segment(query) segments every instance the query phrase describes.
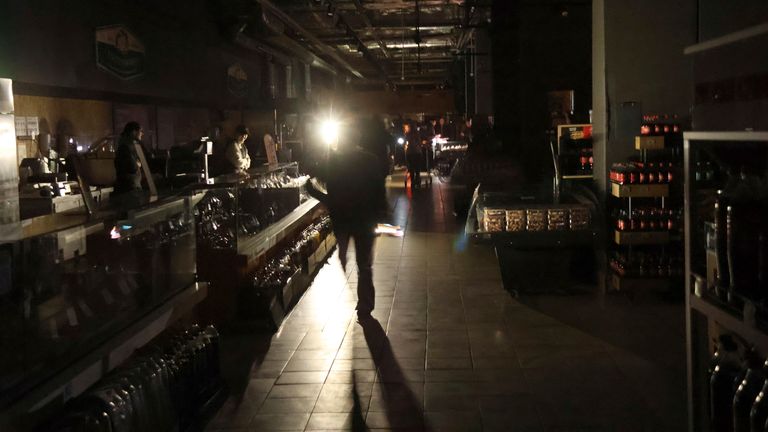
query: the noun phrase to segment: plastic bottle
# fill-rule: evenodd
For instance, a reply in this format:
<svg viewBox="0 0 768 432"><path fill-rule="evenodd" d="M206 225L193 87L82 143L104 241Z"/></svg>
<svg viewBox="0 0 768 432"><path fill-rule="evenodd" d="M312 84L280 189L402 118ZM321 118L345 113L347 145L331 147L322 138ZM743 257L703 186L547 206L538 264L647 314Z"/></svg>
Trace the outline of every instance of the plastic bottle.
<svg viewBox="0 0 768 432"><path fill-rule="evenodd" d="M733 397L736 390L735 382L740 373L739 357L736 344L729 335L721 335L718 341L718 348L711 362L710 387L710 418L713 432L729 432L733 430Z"/></svg>
<svg viewBox="0 0 768 432"><path fill-rule="evenodd" d="M736 390L733 401L733 422L734 432L750 432L750 413L753 405L765 382L765 374L762 368L763 364L755 352L752 350L745 355L745 365L746 371L743 379Z"/></svg>
<svg viewBox="0 0 768 432"><path fill-rule="evenodd" d="M750 411L750 431L757 432L762 432L768 418L768 381L765 381L761 390L755 399ZM763 369L764 375L768 370L768 360L763 365Z"/></svg>

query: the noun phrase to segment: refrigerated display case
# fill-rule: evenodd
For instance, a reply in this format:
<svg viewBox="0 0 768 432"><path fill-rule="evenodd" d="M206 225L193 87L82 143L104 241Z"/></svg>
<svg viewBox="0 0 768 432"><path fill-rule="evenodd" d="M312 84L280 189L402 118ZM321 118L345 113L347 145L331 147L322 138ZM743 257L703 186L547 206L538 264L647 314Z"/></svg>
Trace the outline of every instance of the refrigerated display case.
<svg viewBox="0 0 768 432"><path fill-rule="evenodd" d="M24 406L23 410L35 408L34 399L60 402L75 395L102 374L117 366L143 340L149 340L172 322L171 311L177 316L205 297L206 287L196 281L196 232L193 208L200 195L182 193L116 216L111 213L99 218L90 218L81 214L57 214L3 226L0 232L0 333L3 348L0 353L0 413L23 398L33 404ZM73 389L71 380L90 368L97 364Z"/></svg>
<svg viewBox="0 0 768 432"><path fill-rule="evenodd" d="M685 238L686 340L688 379L689 431L719 430L719 426L712 422L712 409L731 409L731 398L724 404L710 400L712 358L719 338L734 340L742 357L752 354L764 359L768 354L768 218L768 132L693 132L684 134L685 205L684 210Z"/></svg>

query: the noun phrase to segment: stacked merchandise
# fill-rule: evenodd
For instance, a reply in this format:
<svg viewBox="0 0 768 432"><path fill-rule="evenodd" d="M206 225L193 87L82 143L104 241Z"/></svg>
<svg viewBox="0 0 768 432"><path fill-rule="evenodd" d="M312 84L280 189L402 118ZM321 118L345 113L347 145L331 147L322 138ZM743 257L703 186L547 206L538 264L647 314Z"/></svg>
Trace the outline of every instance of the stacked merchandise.
<svg viewBox="0 0 768 432"><path fill-rule="evenodd" d="M230 249L236 246L236 233L234 228L236 219L235 196L230 190L209 190L203 199L195 206L194 213L197 223L197 241L199 247L211 249ZM248 231L258 231L258 220L254 225L244 229Z"/></svg>
<svg viewBox="0 0 768 432"><path fill-rule="evenodd" d="M670 251L669 253L659 254L652 248L649 250L641 250L629 255L626 251L613 251L609 260L609 263L612 270L621 276L638 277L678 277L682 275L683 269L683 258L680 250Z"/></svg>
<svg viewBox="0 0 768 432"><path fill-rule="evenodd" d="M591 215L588 207L574 204L567 205L556 205L555 207L541 206L522 208L510 206L506 207L486 207L477 211L481 218L480 226L484 232L521 232L566 231L579 231L588 229L591 221Z"/></svg>
<svg viewBox="0 0 768 432"><path fill-rule="evenodd" d="M326 241L331 233L332 229L330 218L326 216L303 230L299 235L297 240L280 255L270 260L267 264L260 268L252 278L251 283L240 292L240 316L247 319L259 319L268 318L270 328L277 328L286 314L301 295L306 287L300 286L299 273L311 274L321 260L325 258L330 250L326 245Z"/></svg>
<svg viewBox="0 0 768 432"><path fill-rule="evenodd" d="M213 325L203 329L195 325L187 330L163 336L156 343L144 348L124 365L82 395L69 402L63 417L44 430L63 431L107 432L118 431L130 432L187 430L194 425L194 419L221 389L219 358L219 335Z"/></svg>
<svg viewBox="0 0 768 432"><path fill-rule="evenodd" d="M616 198L611 214L613 219L612 226L614 246L609 262L613 272L613 288L617 290L632 286L647 288L653 286L668 287L670 277L680 277L680 254L681 212L676 208L682 204L680 185L677 181L679 161L679 150L682 139L680 124L676 116L645 115L638 135L633 145L640 155L636 160L613 164L609 174L611 195ZM653 283L644 278L654 278Z"/></svg>

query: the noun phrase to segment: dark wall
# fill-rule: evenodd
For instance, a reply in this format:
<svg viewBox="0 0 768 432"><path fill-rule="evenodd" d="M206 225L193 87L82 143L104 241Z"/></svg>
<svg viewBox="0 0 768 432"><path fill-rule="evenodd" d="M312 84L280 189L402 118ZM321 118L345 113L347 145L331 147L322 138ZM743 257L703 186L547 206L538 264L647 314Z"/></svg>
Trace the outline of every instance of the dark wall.
<svg viewBox="0 0 768 432"><path fill-rule="evenodd" d="M764 0L699 0L700 41L705 41L711 39L768 21L768 3Z"/></svg>
<svg viewBox="0 0 768 432"><path fill-rule="evenodd" d="M20 2L6 2L0 24L0 76L9 77L20 83L144 96L187 102L212 107L257 107L265 104L265 59L256 53L238 48L224 39L210 11L210 3L205 0L124 1L114 0L66 2L54 0L32 0ZM96 66L94 32L97 27L124 23L142 41L146 49L146 73L132 80L122 80ZM245 96L239 97L228 92L226 84L226 68L238 61L248 74L249 87Z"/></svg>
<svg viewBox="0 0 768 432"><path fill-rule="evenodd" d="M494 3L494 55L497 125L507 130L505 145L515 147L523 158L535 169L549 170L551 165L548 148L545 139L545 131L550 124L546 95L548 91L575 89L575 109L582 121L587 120L592 101L591 68L591 1L564 2L548 1L512 1Z"/></svg>
<svg viewBox="0 0 768 432"><path fill-rule="evenodd" d="M692 105L693 82L691 60L683 54L684 48L696 43L697 25L697 0L648 0L640 2L633 0L605 0L596 3L596 7L601 7L602 22L595 22L596 29L595 34L602 38L595 43L602 52L595 60L604 59L604 63L596 66L603 78L602 88L595 91L596 98L604 96L603 102L596 101L595 106L601 105L605 111L598 116L605 123L596 127L598 131L606 131L596 141L596 180L604 193L610 164L637 155L631 137L638 134L642 113L677 114L681 116L683 125L687 123Z"/></svg>
<svg viewBox="0 0 768 432"><path fill-rule="evenodd" d="M689 57L693 63L694 87L694 106L692 114L692 127L698 131L768 130L768 58L764 54L768 48L768 2L760 0L739 0L723 3L712 0L700 0L700 45L689 51ZM749 28L751 33L748 37L732 38L726 42L714 40Z"/></svg>

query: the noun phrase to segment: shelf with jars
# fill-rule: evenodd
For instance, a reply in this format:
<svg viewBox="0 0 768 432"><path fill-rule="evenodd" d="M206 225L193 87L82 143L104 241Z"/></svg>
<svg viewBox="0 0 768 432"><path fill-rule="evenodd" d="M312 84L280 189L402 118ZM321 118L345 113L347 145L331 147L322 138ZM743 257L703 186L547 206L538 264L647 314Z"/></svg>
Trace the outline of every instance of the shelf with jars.
<svg viewBox="0 0 768 432"><path fill-rule="evenodd" d="M671 262L681 262L681 253L676 246L680 236L680 211L675 208L677 203L675 183L678 176L675 149L680 138L680 127L675 118L645 115L639 135L635 137L635 149L639 151L639 156L633 160L613 164L609 173L610 194L613 198L612 225L613 255L621 255L624 259L611 261L611 281L627 278L644 279L648 277L645 271L621 271L619 263L638 265L648 255L663 256ZM680 272L668 271L656 272L654 277L671 278L678 277ZM615 288L621 286L630 284L610 283ZM631 284L641 287L645 284Z"/></svg>
<svg viewBox="0 0 768 432"><path fill-rule="evenodd" d="M768 132L697 132L685 134L685 236L686 324L688 379L689 431L762 430L766 427L766 370L762 361L768 354L768 205Z"/></svg>

